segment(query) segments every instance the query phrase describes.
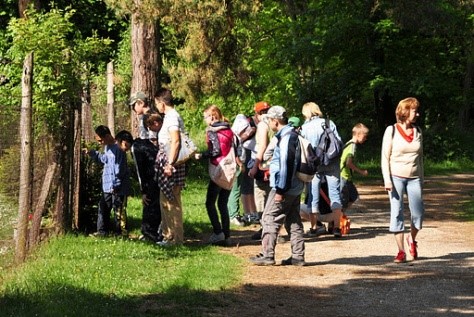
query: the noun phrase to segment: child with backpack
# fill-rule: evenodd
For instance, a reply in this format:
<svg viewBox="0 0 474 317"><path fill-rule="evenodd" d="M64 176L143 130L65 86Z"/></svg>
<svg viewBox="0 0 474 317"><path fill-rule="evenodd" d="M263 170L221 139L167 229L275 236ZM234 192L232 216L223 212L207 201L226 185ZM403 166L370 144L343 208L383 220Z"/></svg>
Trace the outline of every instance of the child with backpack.
<svg viewBox="0 0 474 317"><path fill-rule="evenodd" d="M229 243L230 233L230 222L227 204L235 176L237 163L237 159L235 153L235 142L234 134L230 127L228 121L223 115L220 109L215 105L211 105L204 110L203 115L204 120L207 125L206 132L206 141L208 148L205 152L194 155L196 159L204 158L209 159L209 164L210 178L206 196L206 207L211 224L213 228L213 232L209 240L209 244L225 245ZM219 210L220 220L218 214L217 209ZM220 169L220 174L216 173Z"/></svg>
<svg viewBox="0 0 474 317"><path fill-rule="evenodd" d="M341 197L343 208L343 210L347 210L359 197L358 192L353 182L353 170L364 176L368 176L368 171L359 168L354 161L357 145L366 142L369 130L363 123L357 123L352 130L352 138L345 144L341 159L340 167L341 169Z"/></svg>

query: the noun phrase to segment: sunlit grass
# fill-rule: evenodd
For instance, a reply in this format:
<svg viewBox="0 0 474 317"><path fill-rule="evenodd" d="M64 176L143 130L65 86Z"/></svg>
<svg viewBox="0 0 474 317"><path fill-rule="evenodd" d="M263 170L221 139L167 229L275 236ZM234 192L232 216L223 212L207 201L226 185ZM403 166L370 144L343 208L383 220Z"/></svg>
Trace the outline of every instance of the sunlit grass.
<svg viewBox="0 0 474 317"><path fill-rule="evenodd" d="M1 316L194 316L201 316L203 310L210 310L223 299L218 295L223 291L232 289L238 286L242 275L242 261L238 258L219 252L219 248L200 243L196 243L178 247L164 248L135 239L125 239L112 237L100 239L90 237L80 234L69 234L59 237L53 238L32 254L26 263L20 267L3 272L3 283L0 287ZM201 181L194 183L190 180L188 188L183 192L183 202L185 206L185 236L195 236L211 231L204 205L206 187ZM140 232L141 204L139 198L131 198L127 210L132 227L131 236L138 236Z"/></svg>

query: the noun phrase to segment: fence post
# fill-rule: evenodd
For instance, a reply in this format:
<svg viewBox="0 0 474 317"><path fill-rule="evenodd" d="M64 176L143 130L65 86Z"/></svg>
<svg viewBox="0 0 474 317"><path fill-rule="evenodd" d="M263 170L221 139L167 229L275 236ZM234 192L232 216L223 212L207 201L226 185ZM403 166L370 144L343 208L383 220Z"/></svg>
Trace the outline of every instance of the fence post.
<svg viewBox="0 0 474 317"><path fill-rule="evenodd" d="M115 136L115 122L114 99L114 66L113 61L112 61L107 64L107 123L109 128L112 133L113 136Z"/></svg>
<svg viewBox="0 0 474 317"><path fill-rule="evenodd" d="M32 206L32 172L31 168L32 164L32 152L33 147L32 136L32 92L33 70L33 51L27 55L24 62L22 80L22 99L21 103L20 136L21 151L20 156L20 182L18 216L15 232L15 263L22 263L25 259L27 250L28 220L28 216Z"/></svg>

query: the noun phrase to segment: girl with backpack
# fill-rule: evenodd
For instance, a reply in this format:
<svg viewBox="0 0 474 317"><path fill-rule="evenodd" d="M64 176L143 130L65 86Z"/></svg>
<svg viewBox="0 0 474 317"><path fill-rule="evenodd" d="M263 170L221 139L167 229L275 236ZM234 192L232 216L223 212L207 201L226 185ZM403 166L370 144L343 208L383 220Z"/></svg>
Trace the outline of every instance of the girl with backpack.
<svg viewBox="0 0 474 317"><path fill-rule="evenodd" d="M230 222L227 205L231 189L235 175L237 160L235 155L234 134L230 127L228 120L224 117L220 109L215 105L211 105L204 110L203 115L203 119L207 125L206 132L206 141L208 149L202 153L196 154L196 159L204 158L209 160L211 176L208 186L206 197L206 209L213 228L213 232L209 239L209 243L214 244L224 245L228 244L230 236ZM220 171L220 175L213 173L217 170ZM226 185L229 183L230 187Z"/></svg>

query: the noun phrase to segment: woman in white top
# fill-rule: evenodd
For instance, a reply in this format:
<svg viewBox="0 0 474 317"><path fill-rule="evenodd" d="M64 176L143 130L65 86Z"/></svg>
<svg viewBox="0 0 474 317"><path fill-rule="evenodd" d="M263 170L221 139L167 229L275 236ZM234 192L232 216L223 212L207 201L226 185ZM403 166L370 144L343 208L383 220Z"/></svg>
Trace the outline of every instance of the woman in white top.
<svg viewBox="0 0 474 317"><path fill-rule="evenodd" d="M411 234L407 237L407 241L410 253L413 259L418 259L416 237L419 231L422 227L424 212L424 206L422 196L423 172L423 154L422 137L421 130L415 124L418 117L419 101L414 98L407 98L400 101L395 111L397 122L395 125L387 127L384 134L382 146L381 163L385 189L388 191L390 200L390 209L391 213L390 222L390 232L395 233L395 238L398 248L398 253L394 260L397 263L401 263L406 262L406 256L404 244L404 228L403 198L404 194L407 194L411 217L410 230Z"/></svg>

